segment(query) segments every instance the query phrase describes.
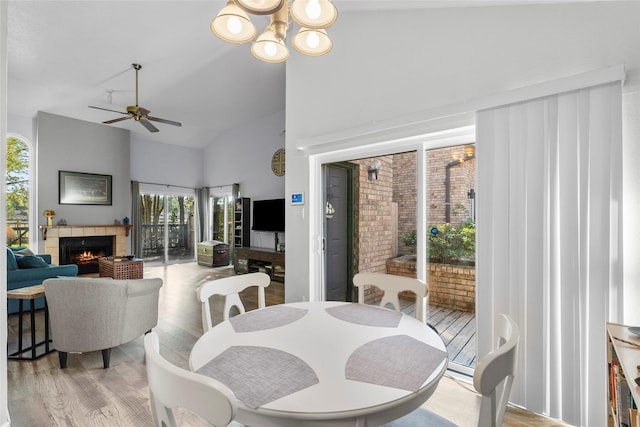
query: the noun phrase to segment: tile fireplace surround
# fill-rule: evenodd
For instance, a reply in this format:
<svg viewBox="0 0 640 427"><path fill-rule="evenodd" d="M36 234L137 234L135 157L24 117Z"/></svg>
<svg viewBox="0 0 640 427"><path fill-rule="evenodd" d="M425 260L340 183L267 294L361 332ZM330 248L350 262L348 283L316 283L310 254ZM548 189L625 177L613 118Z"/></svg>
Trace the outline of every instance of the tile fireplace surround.
<svg viewBox="0 0 640 427"><path fill-rule="evenodd" d="M115 236L114 256L126 256L126 239L130 226L118 225L73 225L71 226L43 226L42 230L45 247L44 252L52 256L52 264L59 264L59 237L79 237L102 236Z"/></svg>

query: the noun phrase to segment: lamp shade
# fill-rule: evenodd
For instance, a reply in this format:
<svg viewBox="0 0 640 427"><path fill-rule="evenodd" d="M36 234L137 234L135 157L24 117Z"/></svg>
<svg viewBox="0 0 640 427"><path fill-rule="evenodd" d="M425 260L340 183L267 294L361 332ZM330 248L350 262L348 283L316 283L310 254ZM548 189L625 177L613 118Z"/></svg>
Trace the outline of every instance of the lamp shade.
<svg viewBox="0 0 640 427"><path fill-rule="evenodd" d="M16 232L11 226L7 225L6 226L6 235L7 239L14 239L17 237L17 233Z"/></svg>
<svg viewBox="0 0 640 427"><path fill-rule="evenodd" d="M337 9L330 0L295 0L291 3L290 12L293 20L302 27L313 29L323 29L332 25L337 20Z"/></svg>
<svg viewBox="0 0 640 427"><path fill-rule="evenodd" d="M293 38L292 42L295 49L301 53L310 56L320 56L325 54L331 50L332 46L332 42L325 30L317 30L305 28L301 28Z"/></svg>
<svg viewBox="0 0 640 427"><path fill-rule="evenodd" d="M266 15L273 14L281 8L285 2L285 0L236 0L239 7L252 14L257 15Z"/></svg>
<svg viewBox="0 0 640 427"><path fill-rule="evenodd" d="M233 0L228 0L227 5L218 13L217 17L212 20L211 27L212 32L222 40L233 43L244 43L254 39L257 33L256 28L247 15L242 9L235 4Z"/></svg>
<svg viewBox="0 0 640 427"><path fill-rule="evenodd" d="M262 61L270 63L277 63L285 61L289 56L289 51L284 42L283 38L277 36L275 31L270 24L265 30L256 40L252 45L251 52L256 58Z"/></svg>

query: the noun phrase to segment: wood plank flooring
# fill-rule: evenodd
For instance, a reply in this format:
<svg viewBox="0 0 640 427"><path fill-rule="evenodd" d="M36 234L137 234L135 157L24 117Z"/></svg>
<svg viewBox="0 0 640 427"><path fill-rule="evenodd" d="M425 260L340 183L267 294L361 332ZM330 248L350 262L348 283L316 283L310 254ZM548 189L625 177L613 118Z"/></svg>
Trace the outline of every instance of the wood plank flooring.
<svg viewBox="0 0 640 427"><path fill-rule="evenodd" d="M52 353L34 361L8 360L8 403L12 427L50 426L133 426L137 427L152 426L144 359L143 337L133 341L112 350L111 367L106 370L102 369L101 352L68 355L68 366L64 371L59 368L57 352ZM177 366L188 368L189 351L202 332L200 306L195 296L195 290L203 281L233 275L232 268L207 268L192 262L167 266L145 266L144 277L160 277L164 281L159 300L159 325L154 329L159 335L162 355ZM463 426L474 426L479 404L479 398L467 380L454 378L447 374L441 381L436 391L424 406ZM566 426L562 423L513 408L508 408L505 426L540 426L545 427ZM266 293L267 306L284 302L284 286L278 282L272 282ZM198 418L184 411L177 411L179 425L192 426L205 425ZM16 315L9 318L9 346L15 346L17 327ZM255 292L247 292L241 296L248 310L258 305ZM25 328L29 329L29 323L25 321ZM453 320L459 323L464 320Z"/></svg>
<svg viewBox="0 0 640 427"><path fill-rule="evenodd" d="M450 362L452 362L473 369L476 363L476 340L475 342L476 329L475 314L452 309L434 306L429 306L427 312L427 322L430 326L434 327L443 340L447 348ZM400 299L401 310L405 313L413 316L415 311L415 302L412 300Z"/></svg>

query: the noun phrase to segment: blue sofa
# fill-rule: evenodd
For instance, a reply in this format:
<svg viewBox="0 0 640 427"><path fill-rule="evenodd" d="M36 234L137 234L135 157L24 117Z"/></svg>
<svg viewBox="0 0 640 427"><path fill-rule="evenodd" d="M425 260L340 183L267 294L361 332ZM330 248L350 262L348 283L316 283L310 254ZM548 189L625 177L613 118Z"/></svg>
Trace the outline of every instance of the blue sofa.
<svg viewBox="0 0 640 427"><path fill-rule="evenodd" d="M11 248L7 247L7 291L24 287L41 284L45 279L58 277L62 276L67 277L75 277L78 273L78 267L74 264L57 266L51 264L51 256L48 254L38 254L34 256L24 255L18 252L25 249L24 247L17 247ZM8 313L10 314L19 312L19 302L15 299L8 299ZM38 298L36 301L36 308L44 308L44 298ZM24 306L26 310L28 306L26 302Z"/></svg>

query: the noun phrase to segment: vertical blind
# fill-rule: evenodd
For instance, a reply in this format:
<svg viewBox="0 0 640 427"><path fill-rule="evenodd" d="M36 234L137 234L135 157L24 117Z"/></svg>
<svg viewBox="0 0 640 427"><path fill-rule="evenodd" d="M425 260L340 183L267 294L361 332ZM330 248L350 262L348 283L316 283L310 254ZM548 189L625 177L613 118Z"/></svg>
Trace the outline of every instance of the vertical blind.
<svg viewBox="0 0 640 427"><path fill-rule="evenodd" d="M563 420L577 426L606 426L607 389L606 382L606 321L618 319L622 292L621 237L622 142L621 85L619 81L489 109L477 112L478 264L477 287L478 355L487 354L492 341L493 321L498 313L508 313L519 325L521 332L517 372L510 401L530 410Z"/></svg>

